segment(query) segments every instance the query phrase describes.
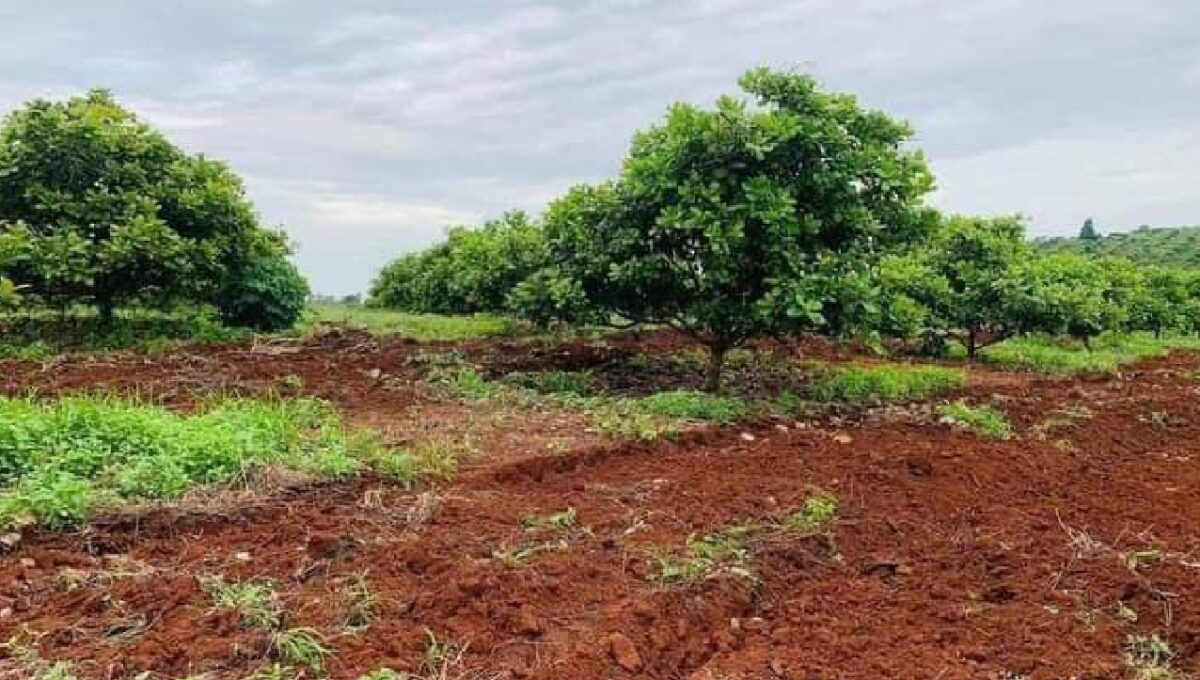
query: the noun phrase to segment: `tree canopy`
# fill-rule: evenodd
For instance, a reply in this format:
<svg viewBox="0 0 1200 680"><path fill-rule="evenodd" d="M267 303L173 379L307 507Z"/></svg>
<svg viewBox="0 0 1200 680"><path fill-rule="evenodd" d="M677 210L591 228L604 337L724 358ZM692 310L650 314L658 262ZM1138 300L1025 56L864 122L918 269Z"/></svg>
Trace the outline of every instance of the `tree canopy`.
<svg viewBox="0 0 1200 680"><path fill-rule="evenodd" d="M107 318L118 305L165 307L181 302L220 302L222 292L262 266L261 260L276 260L275 269L288 268L286 239L279 233L262 228L240 180L225 164L200 156L187 155L115 101L109 92L98 90L64 101L33 100L7 116L0 128L0 223L7 249L0 271L30 301L62 308L77 304L94 305Z"/></svg>
<svg viewBox="0 0 1200 680"><path fill-rule="evenodd" d="M834 295L836 282L885 249L923 238L934 222L921 201L934 185L923 155L906 147L912 129L882 113L862 108L852 96L824 92L812 77L761 69L748 72L739 82L753 102L723 96L712 110L681 103L671 107L664 122L637 134L619 177L601 185L576 187L550 206L544 220L553 260L580 284L588 300L596 307L634 321L667 324L700 338L713 352L707 384L716 389L724 352L752 337L789 331L846 328L857 307Z"/></svg>

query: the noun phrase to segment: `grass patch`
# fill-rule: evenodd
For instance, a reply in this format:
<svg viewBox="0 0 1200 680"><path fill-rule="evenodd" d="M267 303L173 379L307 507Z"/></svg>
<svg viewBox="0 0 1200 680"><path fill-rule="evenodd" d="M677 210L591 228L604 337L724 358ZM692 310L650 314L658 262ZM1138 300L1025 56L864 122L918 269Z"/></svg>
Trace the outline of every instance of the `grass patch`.
<svg viewBox="0 0 1200 680"><path fill-rule="evenodd" d="M184 344L238 341L249 336L251 331L225 327L218 322L210 309L195 309L167 312L148 310L118 310L111 326L102 323L94 310L79 307L64 314L55 311L39 310L0 314L0 358L27 361L45 361L63 352L101 352L126 349L150 355L159 355Z"/></svg>
<svg viewBox="0 0 1200 680"><path fill-rule="evenodd" d="M1170 680L1175 677L1172 664L1175 655L1168 642L1157 634L1150 635L1131 635L1127 638L1124 649L1124 659L1130 677L1136 680Z"/></svg>
<svg viewBox="0 0 1200 680"><path fill-rule="evenodd" d="M360 470L383 449L382 444L366 433L350 434L343 428L339 414L323 401L307 399L270 401L235 399L215 401L190 414L179 414L158 406L93 395L42 402L27 398L0 398L0 526L29 521L56 530L79 526L101 506L128 501L175 499L194 486L246 483L257 469L274 466L322 477L344 477Z"/></svg>
<svg viewBox="0 0 1200 680"><path fill-rule="evenodd" d="M838 509L838 498L832 494L827 493L808 497L802 507L788 515L783 524L793 531L804 534L813 534L825 532L837 519Z"/></svg>
<svg viewBox="0 0 1200 680"><path fill-rule="evenodd" d="M280 662L289 665L306 667L319 675L324 675L325 660L332 654L332 650L325 646L323 639L316 630L309 628L296 628L277 632L271 635L269 642L269 649L271 656Z"/></svg>
<svg viewBox="0 0 1200 680"><path fill-rule="evenodd" d="M268 630L277 629L281 622L283 610L277 592L271 583L263 581L251 581L240 583L228 583L218 576L201 580L201 585L211 596L217 608L236 611L244 627Z"/></svg>
<svg viewBox="0 0 1200 680"><path fill-rule="evenodd" d="M972 406L963 401L959 401L939 407L938 412L942 419L954 425L968 429L986 438L1007 440L1015 436L1014 428L1002 411L990 405Z"/></svg>
<svg viewBox="0 0 1200 680"><path fill-rule="evenodd" d="M815 398L820 401L859 402L871 401L884 402L895 402L921 399L962 388L966 383L966 376L963 370L934 366L914 366L890 364L873 366L855 366L833 369L818 377L812 389Z"/></svg>
<svg viewBox="0 0 1200 680"><path fill-rule="evenodd" d="M1142 360L1166 356L1172 349L1200 349L1200 338L1184 336L1164 336L1158 339L1147 333L1122 334L1118 333L1105 333L1093 341L1090 351L1077 342L1068 339L1039 335L1020 336L981 350L980 356L983 361L996 365L1019 368L1051 374L1114 373L1123 365Z"/></svg>
<svg viewBox="0 0 1200 680"><path fill-rule="evenodd" d="M738 421L745 417L748 411L746 403L738 398L720 396L704 392L680 390L655 393L634 401L637 410L650 415L678 419L704 421L726 424Z"/></svg>
<svg viewBox="0 0 1200 680"><path fill-rule="evenodd" d="M515 372L507 374L503 379L504 383L529 390L541 394L569 394L581 396L587 396L594 393L593 376L587 372L559 371L548 371L546 372Z"/></svg>
<svg viewBox="0 0 1200 680"><path fill-rule="evenodd" d="M423 341L442 341L476 339L492 337L511 337L522 333L525 329L517 320L491 315L456 316L428 314L413 314L352 304L320 303L310 305L300 325L301 332L312 333L324 326L344 326L363 330L376 335L398 336Z"/></svg>

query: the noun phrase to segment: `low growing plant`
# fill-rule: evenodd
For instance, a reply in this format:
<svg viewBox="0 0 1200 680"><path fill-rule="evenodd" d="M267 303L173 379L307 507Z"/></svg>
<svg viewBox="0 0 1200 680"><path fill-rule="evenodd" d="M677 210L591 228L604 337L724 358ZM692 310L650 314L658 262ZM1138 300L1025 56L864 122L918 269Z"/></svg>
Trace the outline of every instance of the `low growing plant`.
<svg viewBox="0 0 1200 680"><path fill-rule="evenodd" d="M1015 435L1015 430L1003 412L997 408L989 405L972 406L964 401L960 401L940 406L938 412L944 421L971 430L984 437L992 439L1012 439Z"/></svg>

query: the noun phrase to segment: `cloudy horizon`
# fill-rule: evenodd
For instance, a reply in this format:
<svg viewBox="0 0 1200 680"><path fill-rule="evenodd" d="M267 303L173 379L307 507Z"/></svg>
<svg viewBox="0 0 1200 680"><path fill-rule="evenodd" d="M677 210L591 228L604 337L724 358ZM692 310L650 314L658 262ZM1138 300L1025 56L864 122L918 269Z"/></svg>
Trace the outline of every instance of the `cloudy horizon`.
<svg viewBox="0 0 1200 680"><path fill-rule="evenodd" d="M0 22L8 28L0 47L0 108L6 111L35 96L62 98L101 86L185 149L228 161L243 178L264 222L283 225L299 246L296 261L320 294L360 293L385 261L438 240L448 224L473 223L515 208L536 212L571 185L615 175L633 132L657 121L674 100L710 105L721 93L735 93L738 75L759 64L813 73L830 89L855 93L865 104L911 121L939 182L931 203L950 212L1027 214L1033 235L1072 235L1089 215L1103 232L1200 222L1200 46L1192 35L1200 25L1200 2L1152 0L1138 4L1073 0L847 0L842 2L741 0L641 0L394 2L373 1L197 0L43 3L0 0Z"/></svg>

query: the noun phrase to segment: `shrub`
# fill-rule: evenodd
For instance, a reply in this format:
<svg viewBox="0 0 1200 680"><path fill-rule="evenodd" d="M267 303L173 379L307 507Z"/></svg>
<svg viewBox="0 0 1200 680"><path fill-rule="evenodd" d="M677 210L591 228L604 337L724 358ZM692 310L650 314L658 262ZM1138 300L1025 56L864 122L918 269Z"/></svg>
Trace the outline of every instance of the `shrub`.
<svg viewBox="0 0 1200 680"><path fill-rule="evenodd" d="M292 327L304 312L310 291L308 284L295 266L282 256L260 258L232 278L222 291L217 301L222 320L232 326L245 327L263 331L277 331Z"/></svg>

